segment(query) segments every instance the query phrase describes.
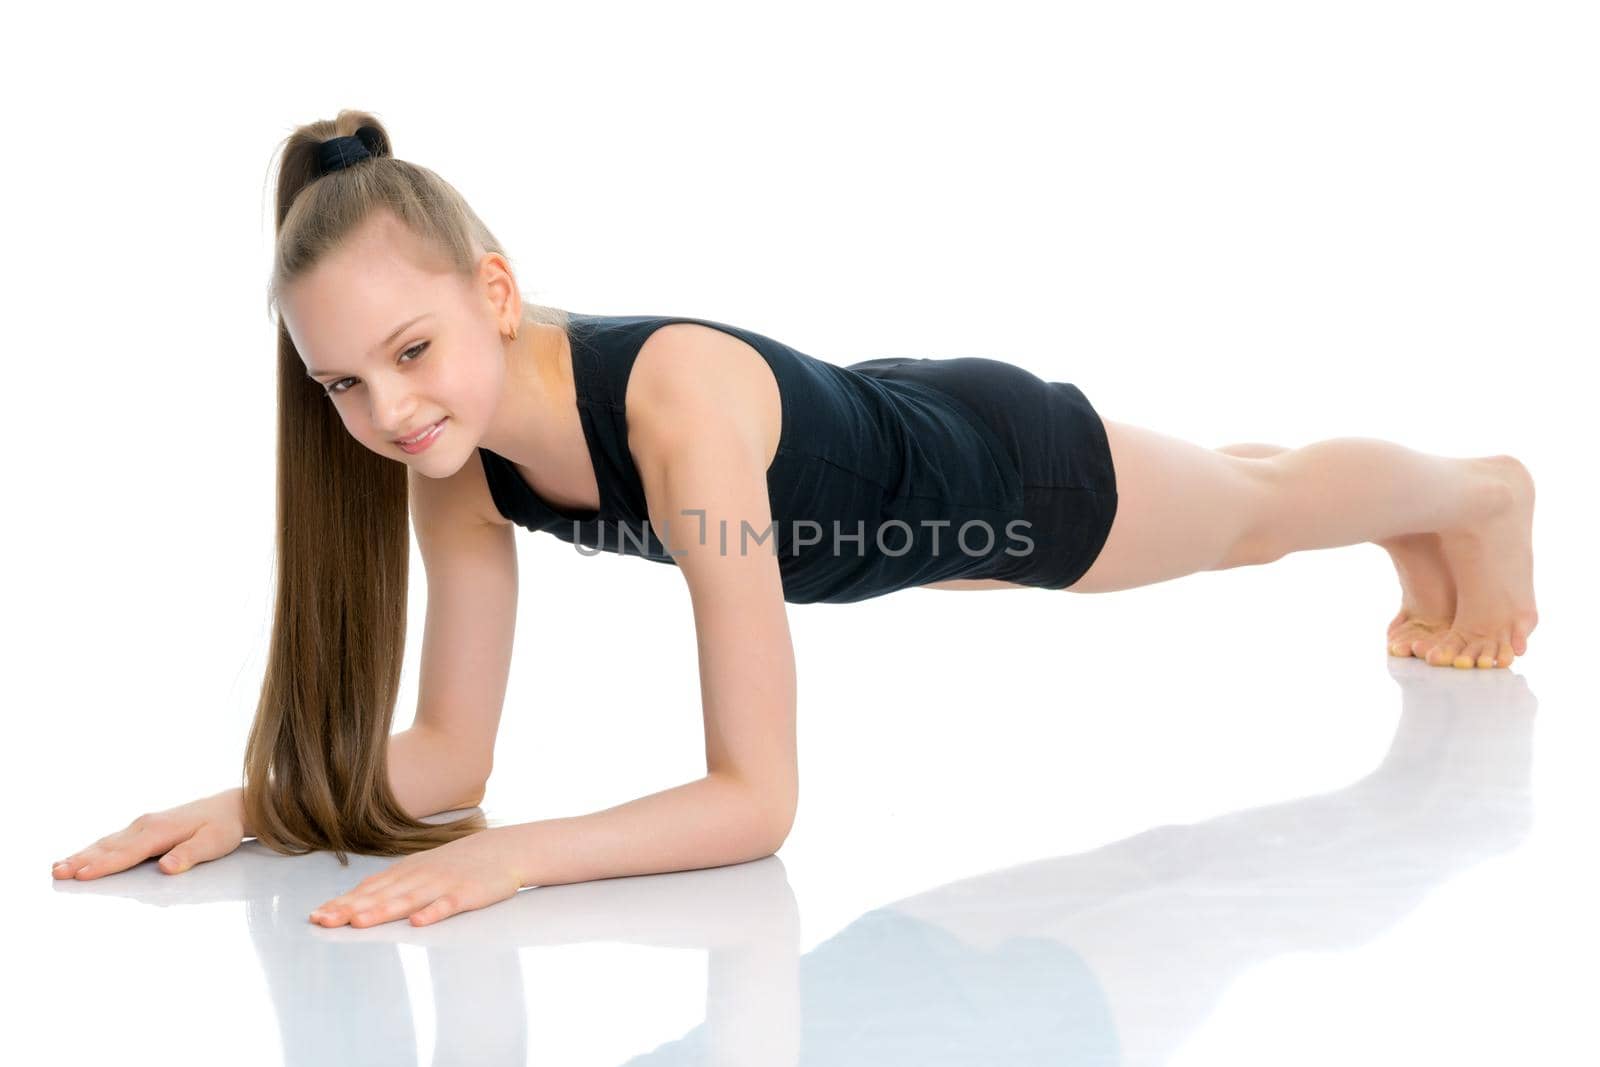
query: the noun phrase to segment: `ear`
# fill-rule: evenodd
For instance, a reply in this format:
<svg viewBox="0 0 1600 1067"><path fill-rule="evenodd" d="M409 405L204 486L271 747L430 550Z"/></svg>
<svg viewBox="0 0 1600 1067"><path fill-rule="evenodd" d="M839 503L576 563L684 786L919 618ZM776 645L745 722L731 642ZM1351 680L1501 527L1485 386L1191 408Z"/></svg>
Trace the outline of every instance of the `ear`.
<svg viewBox="0 0 1600 1067"><path fill-rule="evenodd" d="M522 303L519 289L509 263L501 253L488 252L479 260L479 277L482 289L489 303L491 316L500 324L502 330L522 322Z"/></svg>

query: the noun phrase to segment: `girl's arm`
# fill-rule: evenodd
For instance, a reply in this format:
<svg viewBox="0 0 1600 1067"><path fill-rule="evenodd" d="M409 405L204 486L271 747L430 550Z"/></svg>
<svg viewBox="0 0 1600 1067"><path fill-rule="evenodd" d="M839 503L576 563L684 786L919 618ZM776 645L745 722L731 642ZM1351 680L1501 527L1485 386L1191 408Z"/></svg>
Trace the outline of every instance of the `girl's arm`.
<svg viewBox="0 0 1600 1067"><path fill-rule="evenodd" d="M510 528L489 523L475 514L468 473L436 482L412 476L411 489L412 516L428 577L428 602L418 706L413 726L388 737L387 768L391 790L402 809L415 818L473 806L482 801L506 688L516 611L517 573L515 546ZM87 879L121 871L152 856L163 856L162 869L174 873L230 853L255 832L244 812L242 788L236 787L167 811L147 814L58 863L54 876ZM474 474L483 484L480 466Z"/></svg>
<svg viewBox="0 0 1600 1067"><path fill-rule="evenodd" d="M551 885L614 877L714 867L753 860L777 851L793 823L798 794L795 666L771 524L761 434L746 413L753 409L736 384L708 388L708 376L682 375L694 387L652 389L650 402L629 400L629 437L649 503L650 523L675 559L688 585L697 633L707 772L703 778L592 814L503 827L521 885ZM752 535L741 546L741 521Z"/></svg>
<svg viewBox="0 0 1600 1067"><path fill-rule="evenodd" d="M443 812L472 807L481 802L485 792L485 778L469 768L475 765L476 752L466 751L447 736L420 725L391 734L388 743L387 765L390 787L402 809L411 817L419 819Z"/></svg>
<svg viewBox="0 0 1600 1067"><path fill-rule="evenodd" d="M454 771L466 762L447 739L419 725L390 735L387 754L387 768L391 789L402 809L415 819L470 807L482 802L486 784L474 775L463 777ZM244 812L241 787L234 787L216 795L228 799L230 809L237 810L243 838L255 836Z"/></svg>
<svg viewBox="0 0 1600 1067"><path fill-rule="evenodd" d="M182 873L196 864L231 854L245 838L256 836L245 815L241 787L234 787L193 802L162 811L140 815L124 829L111 833L55 864L53 877L90 880L127 869L151 857L161 857L160 869L171 874ZM482 800L482 779L463 777L451 769L464 765L463 755L446 739L424 728L413 727L390 736L387 762L391 787L403 809L416 818L475 805Z"/></svg>
<svg viewBox="0 0 1600 1067"><path fill-rule="evenodd" d="M766 472L781 428L773 378L758 357L694 346L656 346L652 372L644 356L670 325L647 341L628 387L628 439L646 494L651 525L676 560L689 588L697 632L707 771L703 778L595 813L498 827L405 858L310 913L312 922L365 927L408 916L415 926L514 897L520 888L721 866L755 860L780 848L794 820L797 800L794 663L767 495ZM679 374L665 374L676 360L696 362ZM762 541L740 543L745 526Z"/></svg>
<svg viewBox="0 0 1600 1067"><path fill-rule="evenodd" d="M514 526L488 518L492 507L481 463L475 451L460 471L445 479L429 479L408 468L409 509L426 575L427 595L416 714L411 729L390 737L389 783L403 809L416 816L478 804L492 769L494 747L507 690L516 622L519 578ZM414 751L428 755L412 759Z"/></svg>

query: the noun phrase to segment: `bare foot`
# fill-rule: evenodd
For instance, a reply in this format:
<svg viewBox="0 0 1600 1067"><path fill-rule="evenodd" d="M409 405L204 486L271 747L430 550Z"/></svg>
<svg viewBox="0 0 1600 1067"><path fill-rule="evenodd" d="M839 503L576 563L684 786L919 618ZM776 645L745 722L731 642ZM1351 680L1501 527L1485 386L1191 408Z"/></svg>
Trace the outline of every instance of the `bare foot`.
<svg viewBox="0 0 1600 1067"><path fill-rule="evenodd" d="M1526 654L1528 636L1538 623L1534 593L1531 530L1535 495L1533 479L1525 467L1512 456L1494 456L1484 460L1508 488L1505 501L1484 518L1460 530L1439 532L1441 552L1456 582L1457 607L1449 629L1436 637L1419 639L1414 646L1429 665L1463 668L1509 667L1516 656Z"/></svg>
<svg viewBox="0 0 1600 1067"><path fill-rule="evenodd" d="M1416 533L1376 542L1388 552L1396 568L1402 591L1402 603L1398 613L1388 626L1387 641L1390 655L1405 657L1424 654L1414 651L1419 642L1426 641L1430 644L1449 630L1456 608L1455 582L1443 554L1438 533Z"/></svg>

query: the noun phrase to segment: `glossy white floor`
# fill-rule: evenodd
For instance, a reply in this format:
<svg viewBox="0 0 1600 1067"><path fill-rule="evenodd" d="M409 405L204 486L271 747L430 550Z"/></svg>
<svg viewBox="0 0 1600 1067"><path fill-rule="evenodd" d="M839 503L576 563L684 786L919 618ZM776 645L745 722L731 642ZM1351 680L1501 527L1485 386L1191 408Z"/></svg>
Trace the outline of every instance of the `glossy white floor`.
<svg viewBox="0 0 1600 1067"><path fill-rule="evenodd" d="M377 5L280 2L251 11L242 41L200 5L20 4L0 80L18 164L7 166L4 548L0 799L16 818L0 856L8 924L0 1064L408 1065L1129 1065L1133 1067L1560 1067L1600 1064L1596 851L1600 753L1594 661L1594 477L1600 162L1594 4L1551 2L1013 4L705 3ZM277 444L276 329L260 305L274 232L271 156L280 136L344 107L375 110L399 155L450 180L510 251L524 296L577 311L698 316L742 326L837 364L891 355L1000 357L1080 388L1103 415L1207 445L1375 436L1441 455L1517 454L1535 474L1538 630L1510 671L1458 671L1387 659L1383 636L1399 595L1383 553L1358 546L1113 594L913 591L855 605L790 609L799 673L800 813L777 856L731 868L534 889L430 927L320 928L307 913L390 861L272 855L254 844L174 877L149 862L95 882L53 882L50 863L146 813L235 785L270 635ZM699 777L705 760L691 606L674 568L576 554L549 536L521 534L517 647L485 810L494 825L591 812ZM397 729L412 721L426 589L416 555Z"/></svg>
<svg viewBox="0 0 1600 1067"><path fill-rule="evenodd" d="M50 883L45 867L124 807L110 791L72 792L70 827L33 823L18 930L23 1025L78 1053L149 1050L153 1061L262 1063L899 1064L1582 1063L1600 1049L1585 1022L1593 990L1593 689L1546 615L1529 656L1510 671L1456 671L1385 657L1381 640L1391 581L1371 548L1296 556L1279 564L1101 597L1048 594L913 592L870 604L794 611L801 663L833 662L804 673L802 817L779 855L737 867L525 890L515 899L426 928L320 929L306 912L388 861L275 856L250 841L231 857L170 877L150 863L100 881ZM1196 634L1223 597L1281 620L1316 589L1344 586L1330 613L1157 650L1162 634ZM534 797L582 787L555 777L556 751L541 788L519 790L532 765L506 740L486 808L493 823L533 817ZM640 738L693 728L693 713L589 699L590 714ZM568 565L621 589L644 563ZM575 739L583 759L602 759L601 742ZM1353 600L1376 598L1357 631ZM648 790L611 778L616 799ZM510 737L530 730L512 711Z"/></svg>

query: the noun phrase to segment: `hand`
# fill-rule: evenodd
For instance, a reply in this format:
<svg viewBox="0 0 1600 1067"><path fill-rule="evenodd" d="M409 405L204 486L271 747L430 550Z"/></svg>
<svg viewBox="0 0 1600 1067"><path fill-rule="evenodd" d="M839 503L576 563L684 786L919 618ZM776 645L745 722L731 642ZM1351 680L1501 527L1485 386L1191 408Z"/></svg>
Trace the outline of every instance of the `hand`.
<svg viewBox="0 0 1600 1067"><path fill-rule="evenodd" d="M194 865L229 854L240 846L243 836L242 793L237 788L156 813L142 814L126 827L99 840L54 865L53 878L89 880L124 870L150 857L164 853L158 867L167 874L180 874Z"/></svg>
<svg viewBox="0 0 1600 1067"><path fill-rule="evenodd" d="M329 901L312 912L310 918L321 925L366 927L409 916L413 926L425 925L462 911L475 910L513 897L521 887L521 879L513 868L514 854L503 828L493 828L414 854L363 880L352 891Z"/></svg>

